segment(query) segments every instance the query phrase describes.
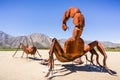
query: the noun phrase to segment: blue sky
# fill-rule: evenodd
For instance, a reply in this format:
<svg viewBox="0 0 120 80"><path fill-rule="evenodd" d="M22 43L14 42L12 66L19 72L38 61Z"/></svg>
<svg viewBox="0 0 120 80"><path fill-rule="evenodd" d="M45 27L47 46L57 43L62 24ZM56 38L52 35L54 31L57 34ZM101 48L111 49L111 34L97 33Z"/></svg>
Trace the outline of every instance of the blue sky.
<svg viewBox="0 0 120 80"><path fill-rule="evenodd" d="M69 30L65 31L63 31L61 27L62 23L62 18L65 11L70 7L78 7L81 11L83 14L85 18L85 27L83 33L81 37L85 40L92 40L107 41L118 42L120 43L120 2L119 0L0 0L0 31L2 31L11 35L15 36L28 35L32 33L41 33L49 36L59 38L57 39L63 38L67 38L71 37L74 26L72 23L72 19L68 20L67 25L69 26Z"/></svg>

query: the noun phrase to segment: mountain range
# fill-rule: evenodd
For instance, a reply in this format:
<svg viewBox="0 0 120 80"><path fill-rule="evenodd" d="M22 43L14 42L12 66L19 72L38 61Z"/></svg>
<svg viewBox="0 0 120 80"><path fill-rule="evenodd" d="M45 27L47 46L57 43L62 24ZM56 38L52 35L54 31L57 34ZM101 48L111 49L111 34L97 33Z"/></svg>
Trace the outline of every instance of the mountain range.
<svg viewBox="0 0 120 80"><path fill-rule="evenodd" d="M30 35L32 39L34 44L37 48L49 48L51 44L52 38L44 34L38 33L33 33L29 35L23 36L18 36L16 37L8 34L2 31L0 31L0 48L18 48L18 47L20 43L24 43L25 45L29 44L27 45L32 46L32 40L31 42ZM111 48L116 47L120 47L120 44L118 43L114 43L107 41L101 41L101 42L103 46L103 47L107 48L105 47L113 47ZM64 43L66 39L59 39L58 41L63 48L64 44ZM90 43L92 41L85 41L86 44Z"/></svg>

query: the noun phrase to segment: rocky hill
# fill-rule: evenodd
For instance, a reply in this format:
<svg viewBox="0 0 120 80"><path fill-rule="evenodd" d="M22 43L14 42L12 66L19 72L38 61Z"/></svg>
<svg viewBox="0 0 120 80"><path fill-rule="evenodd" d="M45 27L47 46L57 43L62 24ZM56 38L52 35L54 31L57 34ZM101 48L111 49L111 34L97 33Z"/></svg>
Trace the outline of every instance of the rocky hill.
<svg viewBox="0 0 120 80"><path fill-rule="evenodd" d="M0 32L0 48L17 48L18 47L20 43L24 43L25 45L29 44L28 45L32 46L32 42L30 38L31 35L31 37L35 46L37 46L37 48L49 48L51 43L51 39L52 40L50 37L43 34L33 33L33 34L26 36L16 36L18 37L11 36L1 31Z"/></svg>
<svg viewBox="0 0 120 80"><path fill-rule="evenodd" d="M20 43L24 43L26 46L27 44L32 46L31 40L30 37L31 35L34 45L38 48L49 48L52 40L53 39L48 36L43 34L37 33L33 33L29 35L25 36L19 36L15 37L5 33L1 31L0 32L0 48L17 48L18 47ZM116 43L114 43L106 41L102 41L103 46L106 47L116 47L120 46L120 44ZM63 47L65 40L66 39L60 39L58 40L62 47ZM86 44L90 43L92 41L85 41Z"/></svg>

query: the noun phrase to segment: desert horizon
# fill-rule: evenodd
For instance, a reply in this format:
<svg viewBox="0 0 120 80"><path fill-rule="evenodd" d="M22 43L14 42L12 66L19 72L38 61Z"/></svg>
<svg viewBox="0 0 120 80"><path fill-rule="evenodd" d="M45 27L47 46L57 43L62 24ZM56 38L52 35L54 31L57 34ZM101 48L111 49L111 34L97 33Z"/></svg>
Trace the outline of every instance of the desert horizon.
<svg viewBox="0 0 120 80"><path fill-rule="evenodd" d="M0 72L1 70L0 76L0 80L81 80L79 79L84 80L119 80L120 78L120 65L119 67L120 62L119 60L120 52L106 52L108 56L107 61L108 68L115 73L116 76L111 75L107 73L103 68L102 72L99 67L92 66L88 61L86 65L86 60L84 56L83 55L82 59L84 62L85 63L81 65L77 65L71 62L62 63L57 60L55 60L55 67L53 73L53 75L48 76L50 77L45 77L46 74L49 68L45 65L41 65L40 63L43 59L47 59L48 57L48 51L50 50L38 50L42 57L39 57L36 53L36 58L34 59L32 55L29 55L29 57L27 60L25 53L23 58L21 58L22 52L23 51L18 51L14 57L12 57L15 51L0 51ZM102 56L100 56L100 61L102 58ZM87 54L89 54L88 52Z"/></svg>

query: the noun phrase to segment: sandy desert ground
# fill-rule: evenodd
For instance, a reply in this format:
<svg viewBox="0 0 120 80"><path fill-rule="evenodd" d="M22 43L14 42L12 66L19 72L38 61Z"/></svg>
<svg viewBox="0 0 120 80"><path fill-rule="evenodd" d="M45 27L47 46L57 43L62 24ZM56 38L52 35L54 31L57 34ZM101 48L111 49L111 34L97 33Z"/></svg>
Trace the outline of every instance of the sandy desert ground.
<svg viewBox="0 0 120 80"><path fill-rule="evenodd" d="M102 69L101 71L101 68L90 65L89 62L86 66L86 60L84 56L83 55L82 59L84 62L85 63L81 65L77 65L71 62L67 63L62 63L56 60L55 61L55 66L54 70L56 71L52 72L55 74L49 76L48 78L44 77L46 75L48 68L48 66L42 65L38 63L40 63L42 59L44 59L48 58L48 50L39 50L39 53L43 56L40 58L36 53L36 58L34 61L33 56L29 55L29 57L30 58L26 59L26 55L22 58L21 59L22 51L18 51L14 58L12 56L14 53L14 51L0 51L0 80L120 80L120 52L107 52L108 57L107 61L108 67L113 71L111 72L118 73L114 76L113 76L107 73L106 70ZM102 59L102 56L100 56L100 59Z"/></svg>

